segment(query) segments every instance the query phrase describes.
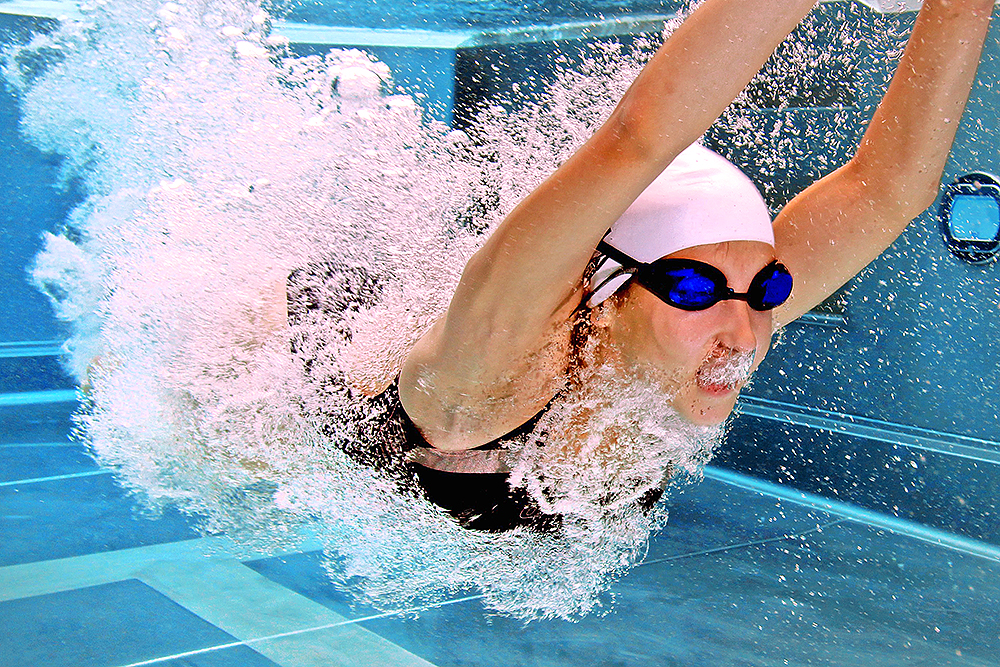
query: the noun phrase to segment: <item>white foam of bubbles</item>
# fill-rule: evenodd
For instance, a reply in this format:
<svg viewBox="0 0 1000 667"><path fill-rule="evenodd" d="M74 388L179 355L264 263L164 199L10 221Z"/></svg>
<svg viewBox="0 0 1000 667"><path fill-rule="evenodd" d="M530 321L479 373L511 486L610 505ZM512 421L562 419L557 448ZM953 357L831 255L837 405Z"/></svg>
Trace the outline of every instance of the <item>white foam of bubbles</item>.
<svg viewBox="0 0 1000 667"><path fill-rule="evenodd" d="M223 531L264 547L297 542L306 526L326 544L332 581L384 609L478 587L490 608L524 618L580 615L598 607L609 584L641 557L649 532L665 515L639 511L640 496L660 486L667 470L696 470L711 449L712 434L688 430L659 407L667 403L649 388L596 374L586 390L569 390L539 428L582 436L530 441L521 451L515 480L543 504L566 514L565 529L552 535L520 529L494 535L466 530L392 477L355 462L343 451L359 447L358 430L379 417L378 407L347 390L348 384L377 391L394 378L405 352L446 306L466 260L504 214L588 136L626 86L637 65L610 51L564 77L544 104L510 115L496 108L485 115L478 138L423 123L413 99L393 94L388 69L358 51L335 51L324 57L282 58L257 5L231 0L182 3L131 0L94 6L82 22L70 23L4 54L4 77L21 93L24 133L42 149L64 156L64 179L79 178L88 196L37 259L33 277L73 327L71 368L93 386L89 408L79 417L83 435L97 456L155 508L170 502L199 515L205 531ZM282 288L287 273L316 260L365 273L379 284L377 297L331 318L314 313L297 329L298 357L289 353L293 335L285 323ZM619 77L597 76L624 59L626 71ZM344 296L329 286L321 300ZM311 373L303 373L302 357L310 357Z"/></svg>
<svg viewBox="0 0 1000 667"><path fill-rule="evenodd" d="M743 386L749 379L753 371L756 354L754 350L726 350L713 355L701 365L697 373L698 382L705 385L725 386L735 388Z"/></svg>

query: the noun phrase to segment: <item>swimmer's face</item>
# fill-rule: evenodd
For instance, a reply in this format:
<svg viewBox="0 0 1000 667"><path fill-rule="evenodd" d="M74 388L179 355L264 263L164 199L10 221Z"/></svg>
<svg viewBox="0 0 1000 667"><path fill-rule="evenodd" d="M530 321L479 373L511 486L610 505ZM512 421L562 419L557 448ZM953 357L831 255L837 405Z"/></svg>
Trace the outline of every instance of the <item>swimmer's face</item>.
<svg viewBox="0 0 1000 667"><path fill-rule="evenodd" d="M612 337L626 366L648 377L654 377L673 398L672 403L681 415L693 423L705 425L722 423L732 411L739 391L767 353L773 331L772 311L757 312L741 300L723 300L703 311L685 311L667 304L640 285L633 283L620 302L612 331ZM748 240L692 247L669 256L692 259L714 265L726 275L729 286L737 292L745 292L756 274L774 259L773 249L766 244Z"/></svg>

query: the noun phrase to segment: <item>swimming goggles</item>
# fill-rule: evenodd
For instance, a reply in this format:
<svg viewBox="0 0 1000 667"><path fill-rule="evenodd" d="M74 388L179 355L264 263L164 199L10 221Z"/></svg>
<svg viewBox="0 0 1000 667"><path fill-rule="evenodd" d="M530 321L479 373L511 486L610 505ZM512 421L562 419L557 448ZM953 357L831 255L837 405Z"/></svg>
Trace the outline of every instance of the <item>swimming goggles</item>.
<svg viewBox="0 0 1000 667"><path fill-rule="evenodd" d="M746 293L738 293L728 286L727 278L721 270L709 264L695 260L679 258L663 258L650 263L639 262L601 240L598 250L624 267L615 274L631 273L636 281L669 305L688 311L698 311L707 309L723 300L742 300L755 310L764 311L770 310L784 303L791 294L793 280L788 268L774 260L755 275Z"/></svg>

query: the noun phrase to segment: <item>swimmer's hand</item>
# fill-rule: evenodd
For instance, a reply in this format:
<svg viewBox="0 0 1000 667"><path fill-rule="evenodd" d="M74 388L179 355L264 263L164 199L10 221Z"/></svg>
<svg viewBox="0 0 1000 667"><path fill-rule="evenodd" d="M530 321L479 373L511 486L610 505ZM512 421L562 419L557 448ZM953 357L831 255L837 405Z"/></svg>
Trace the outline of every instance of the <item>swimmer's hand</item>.
<svg viewBox="0 0 1000 667"><path fill-rule="evenodd" d="M262 321L266 330L270 332L288 331L288 315L287 304L288 298L285 271L270 277L265 290L262 295L263 313Z"/></svg>
<svg viewBox="0 0 1000 667"><path fill-rule="evenodd" d="M84 376L80 384L79 389L82 394L89 397L93 391L93 383L95 374L99 371L102 357L97 356L89 363Z"/></svg>
<svg viewBox="0 0 1000 667"><path fill-rule="evenodd" d="M90 397L94 390L95 382L96 378L108 374L120 365L117 361L98 355L93 358L89 363L84 376L78 388L81 393L86 397Z"/></svg>

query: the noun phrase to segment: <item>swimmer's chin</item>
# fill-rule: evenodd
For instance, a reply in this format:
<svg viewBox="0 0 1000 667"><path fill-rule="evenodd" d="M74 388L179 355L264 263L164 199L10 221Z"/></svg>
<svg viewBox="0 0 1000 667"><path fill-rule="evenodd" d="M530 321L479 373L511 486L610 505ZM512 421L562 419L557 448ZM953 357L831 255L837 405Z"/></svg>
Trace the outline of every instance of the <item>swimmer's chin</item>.
<svg viewBox="0 0 1000 667"><path fill-rule="evenodd" d="M683 411L680 413L682 418L695 426L708 427L716 427L720 426L726 422L733 412L734 406L731 406L727 409L697 409L689 412Z"/></svg>
<svg viewBox="0 0 1000 667"><path fill-rule="evenodd" d="M697 426L712 427L722 425L732 414L742 386L722 385L718 387L707 388L698 386L695 397L687 396L685 401L674 401L674 406L680 416L686 421Z"/></svg>

